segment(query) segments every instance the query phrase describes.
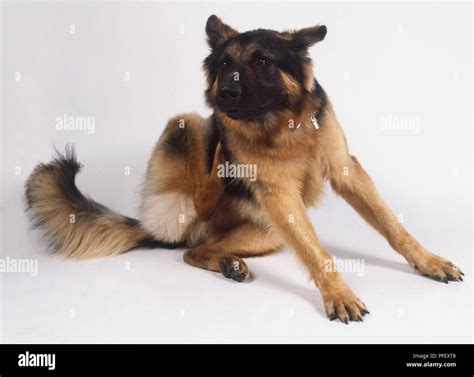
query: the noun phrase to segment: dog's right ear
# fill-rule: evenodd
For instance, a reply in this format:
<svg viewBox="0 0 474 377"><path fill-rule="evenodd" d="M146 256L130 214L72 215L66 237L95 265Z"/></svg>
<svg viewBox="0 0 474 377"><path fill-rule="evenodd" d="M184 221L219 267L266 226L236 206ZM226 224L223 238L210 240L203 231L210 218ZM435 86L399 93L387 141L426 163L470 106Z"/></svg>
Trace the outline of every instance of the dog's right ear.
<svg viewBox="0 0 474 377"><path fill-rule="evenodd" d="M212 49L216 49L220 45L230 38L238 34L238 32L229 26L225 24L215 15L211 15L208 19L206 25L206 33L208 37L208 41L209 45Z"/></svg>

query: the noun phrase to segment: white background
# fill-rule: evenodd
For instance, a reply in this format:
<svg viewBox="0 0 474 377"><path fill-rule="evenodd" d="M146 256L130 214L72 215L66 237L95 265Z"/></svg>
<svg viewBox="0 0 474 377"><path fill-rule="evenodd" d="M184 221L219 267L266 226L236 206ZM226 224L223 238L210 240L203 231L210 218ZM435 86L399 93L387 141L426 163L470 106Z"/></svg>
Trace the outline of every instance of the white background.
<svg viewBox="0 0 474 377"><path fill-rule="evenodd" d="M472 342L472 224L471 211L472 93L472 5L468 3L269 3L189 3L5 2L2 13L2 258L38 258L39 270L37 277L19 273L2 273L1 330L2 342L218 342L395 343ZM239 30L297 28L322 23L329 27L326 39L311 50L317 78L331 97L352 151L373 178L382 195L410 231L427 248L458 263L467 275L464 283L442 284L417 275L350 207L328 190L318 209L310 211L316 230L329 252L340 258L364 259L364 274L344 273L346 280L372 312L363 323L344 324L326 319L321 298L304 269L287 249L273 256L247 260L253 279L240 285L214 273L184 265L181 251L143 250L112 258L81 262L60 261L47 253L36 232L31 232L23 211L23 184L37 162L50 160L54 146L60 148L72 141L85 168L77 180L78 186L98 201L129 216L136 216L139 190L151 149L168 118L180 112L196 111L209 116L203 100L204 78L200 65L208 52L203 29L208 16L214 13ZM62 115L96 117L96 133L55 130L55 118ZM382 129L381 117L419 119L420 132ZM21 81L15 81L15 72L21 73ZM127 166L132 174L123 174ZM127 71L131 80L124 80Z"/></svg>

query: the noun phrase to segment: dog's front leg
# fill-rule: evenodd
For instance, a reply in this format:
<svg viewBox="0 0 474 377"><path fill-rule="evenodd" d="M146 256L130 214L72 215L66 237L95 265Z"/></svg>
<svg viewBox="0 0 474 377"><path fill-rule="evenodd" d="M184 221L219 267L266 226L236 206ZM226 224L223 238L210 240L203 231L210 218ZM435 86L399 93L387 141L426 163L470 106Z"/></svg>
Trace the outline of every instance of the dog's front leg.
<svg viewBox="0 0 474 377"><path fill-rule="evenodd" d="M406 259L411 266L417 269L423 274L446 283L450 280L461 280L463 274L459 268L449 261L426 250L403 226L380 196L374 184L356 158L348 154L338 163L332 162L332 168L329 172L329 179L334 190L341 196L371 225L386 238L390 245Z"/></svg>
<svg viewBox="0 0 474 377"><path fill-rule="evenodd" d="M329 103L325 113L320 120L322 133L320 136L323 141L320 146L325 163L325 177L329 180L334 191L344 198L368 223L384 236L392 247L406 259L411 266L417 269L423 274L440 281L461 280L463 274L459 268L447 260L428 251L410 235L384 201L379 194L372 180L355 157L349 154L343 132L336 118L334 111Z"/></svg>
<svg viewBox="0 0 474 377"><path fill-rule="evenodd" d="M350 289L339 274L330 255L324 250L314 230L304 204L296 187L292 188L288 187L282 188L276 185L260 184L255 191L256 197L270 221L282 237L285 242L297 255L308 269L313 279L320 290L327 314L331 320L338 318L345 323L349 321L361 321L363 316L368 312L364 304Z"/></svg>
<svg viewBox="0 0 474 377"><path fill-rule="evenodd" d="M447 260L428 251L410 235L380 196L377 191L372 181L355 157L349 156L345 164L345 170L347 174L342 174L342 167L331 170L330 181L333 189L340 195L371 225L384 236L392 247L398 252L403 255L411 266L417 269L423 274L440 281L448 282L448 280L462 280L462 271Z"/></svg>

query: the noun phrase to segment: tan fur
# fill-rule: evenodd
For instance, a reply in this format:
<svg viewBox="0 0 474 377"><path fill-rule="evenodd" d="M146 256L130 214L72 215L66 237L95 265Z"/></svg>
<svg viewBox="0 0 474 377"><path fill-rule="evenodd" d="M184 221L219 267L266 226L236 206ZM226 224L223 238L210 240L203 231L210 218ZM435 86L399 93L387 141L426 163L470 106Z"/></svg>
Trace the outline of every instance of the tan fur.
<svg viewBox="0 0 474 377"><path fill-rule="evenodd" d="M388 239L389 243L423 273L443 279L449 274L456 278L460 277L460 271L446 261L428 252L410 236L379 196L372 182L355 158L349 154L344 135L329 101L324 112L318 118L320 128L316 129L310 120L312 100L308 99L300 114L285 112L274 113L271 121L281 126L263 125L264 129L274 129L273 133L263 133L260 128L227 118L225 114L217 112L227 131L227 144L238 163L254 164L258 165L258 178L256 182L246 182L256 196L257 204L244 203L223 193L206 225L207 239L185 253L184 259L189 264L214 271L222 271L226 276L241 280L248 276L248 268L239 257L257 255L278 249L283 243L289 246L304 263L321 292L328 315L332 318L335 314L344 321L360 320L367 311L366 307L345 283L336 269L328 271L327 266L332 264L331 256L324 250L314 230L306 210L307 206L316 204L321 194L324 180L329 180L335 191L345 199L373 226ZM302 123L298 129L287 127L289 118ZM192 234L196 223L188 228L188 234ZM200 128L206 129L208 122L204 120ZM154 153L160 155L160 144ZM176 191L187 191L176 186ZM218 181L212 180L218 186Z"/></svg>

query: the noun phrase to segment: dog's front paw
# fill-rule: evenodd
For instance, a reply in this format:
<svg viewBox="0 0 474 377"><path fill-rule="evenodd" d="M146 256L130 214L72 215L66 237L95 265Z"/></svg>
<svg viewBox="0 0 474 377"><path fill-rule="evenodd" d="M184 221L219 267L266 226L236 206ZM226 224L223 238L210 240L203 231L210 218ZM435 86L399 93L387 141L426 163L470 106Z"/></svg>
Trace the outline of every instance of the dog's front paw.
<svg viewBox="0 0 474 377"><path fill-rule="evenodd" d="M459 268L451 262L441 257L431 253L425 252L413 262L409 264L418 270L424 275L429 276L438 281L448 283L448 281L463 281L462 277L464 274Z"/></svg>
<svg viewBox="0 0 474 377"><path fill-rule="evenodd" d="M347 325L349 321L362 321L362 317L369 312L364 304L352 291L349 287L345 286L344 288L340 288L323 294L323 298L327 315L331 321L338 318Z"/></svg>
<svg viewBox="0 0 474 377"><path fill-rule="evenodd" d="M219 265L220 265L220 269L222 273L226 278L230 278L236 281L241 282L245 280L249 275L249 270L247 266L244 261L240 258L235 256L229 255L231 256L225 256L221 258Z"/></svg>

